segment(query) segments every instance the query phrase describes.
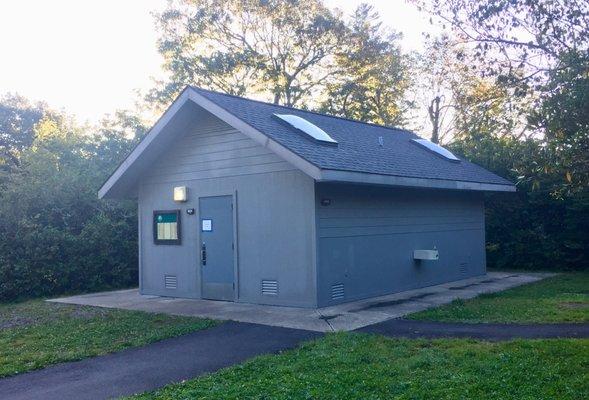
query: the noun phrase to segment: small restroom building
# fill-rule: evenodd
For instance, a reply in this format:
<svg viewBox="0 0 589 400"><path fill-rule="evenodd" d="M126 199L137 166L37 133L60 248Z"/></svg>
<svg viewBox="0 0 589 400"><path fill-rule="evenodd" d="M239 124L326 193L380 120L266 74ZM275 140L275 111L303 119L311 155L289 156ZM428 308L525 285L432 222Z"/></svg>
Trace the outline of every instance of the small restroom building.
<svg viewBox="0 0 589 400"><path fill-rule="evenodd" d="M484 192L516 191L512 183L409 131L366 123L271 104L188 86L98 191L101 198L133 198L138 202L139 228L139 282L141 294L315 308L478 276L485 274L485 239Z"/></svg>

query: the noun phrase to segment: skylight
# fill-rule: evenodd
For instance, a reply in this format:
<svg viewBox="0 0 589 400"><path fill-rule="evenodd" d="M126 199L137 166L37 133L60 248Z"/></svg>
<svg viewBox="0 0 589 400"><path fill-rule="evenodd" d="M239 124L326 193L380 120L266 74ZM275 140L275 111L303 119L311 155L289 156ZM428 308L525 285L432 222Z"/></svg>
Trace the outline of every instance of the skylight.
<svg viewBox="0 0 589 400"><path fill-rule="evenodd" d="M453 153L439 145L425 139L410 139L420 145L424 147L428 150L435 153L440 156L452 161L457 162L461 161Z"/></svg>
<svg viewBox="0 0 589 400"><path fill-rule="evenodd" d="M273 114L277 117L281 119L289 124L296 129L301 131L317 141L324 142L332 144L337 144L337 141L335 140L328 134L320 128L308 121L298 116L289 114Z"/></svg>

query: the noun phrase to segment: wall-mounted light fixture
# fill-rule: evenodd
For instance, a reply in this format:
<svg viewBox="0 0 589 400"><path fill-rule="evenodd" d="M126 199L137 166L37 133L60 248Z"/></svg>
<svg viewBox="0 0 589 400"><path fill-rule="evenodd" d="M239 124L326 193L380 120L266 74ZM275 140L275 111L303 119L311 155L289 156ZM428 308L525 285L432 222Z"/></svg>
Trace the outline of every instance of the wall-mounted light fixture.
<svg viewBox="0 0 589 400"><path fill-rule="evenodd" d="M185 186L180 186L178 187L174 187L173 196L173 200L176 202L186 202L187 200L187 187Z"/></svg>

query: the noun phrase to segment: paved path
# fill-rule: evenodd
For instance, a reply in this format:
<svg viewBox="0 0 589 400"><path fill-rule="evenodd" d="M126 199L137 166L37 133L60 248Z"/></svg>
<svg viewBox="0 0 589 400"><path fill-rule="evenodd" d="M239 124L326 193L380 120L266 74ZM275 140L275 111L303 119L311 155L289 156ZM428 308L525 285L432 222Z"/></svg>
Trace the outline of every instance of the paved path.
<svg viewBox="0 0 589 400"><path fill-rule="evenodd" d="M13 377L0 379L0 400L21 400L42 399L46 400L93 399L105 399L153 390L170 383L192 378L241 362L260 354L274 353L295 347L304 341L320 337L322 333L247 323L228 322L219 326L137 348L75 362L65 363ZM506 340L517 338L589 337L589 324L550 324L532 325L510 324L469 324L432 322L395 319L359 329L357 332L373 333L396 337L421 338L464 337L491 340Z"/></svg>
<svg viewBox="0 0 589 400"><path fill-rule="evenodd" d="M319 337L320 334L308 331L243 323L228 322L219 326L137 348L75 362L60 364L40 370L0 380L0 400L26 399L63 400L105 399L152 390L170 383L190 378L244 361L259 354L272 353L295 347L303 341Z"/></svg>
<svg viewBox="0 0 589 400"><path fill-rule="evenodd" d="M478 324L462 323L450 323L394 319L359 329L357 332L373 333L393 337L420 338L471 338L498 341L503 340L510 340L516 338L536 339L541 338L589 338L589 324L498 324L482 323Z"/></svg>

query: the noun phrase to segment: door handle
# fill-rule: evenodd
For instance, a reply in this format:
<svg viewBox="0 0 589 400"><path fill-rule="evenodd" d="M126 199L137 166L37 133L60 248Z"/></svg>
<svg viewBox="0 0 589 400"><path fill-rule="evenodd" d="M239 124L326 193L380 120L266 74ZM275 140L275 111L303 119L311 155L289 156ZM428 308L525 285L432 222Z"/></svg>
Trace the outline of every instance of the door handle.
<svg viewBox="0 0 589 400"><path fill-rule="evenodd" d="M201 251L201 261L203 266L207 265L206 264L207 255L206 252L206 245L203 241Z"/></svg>

